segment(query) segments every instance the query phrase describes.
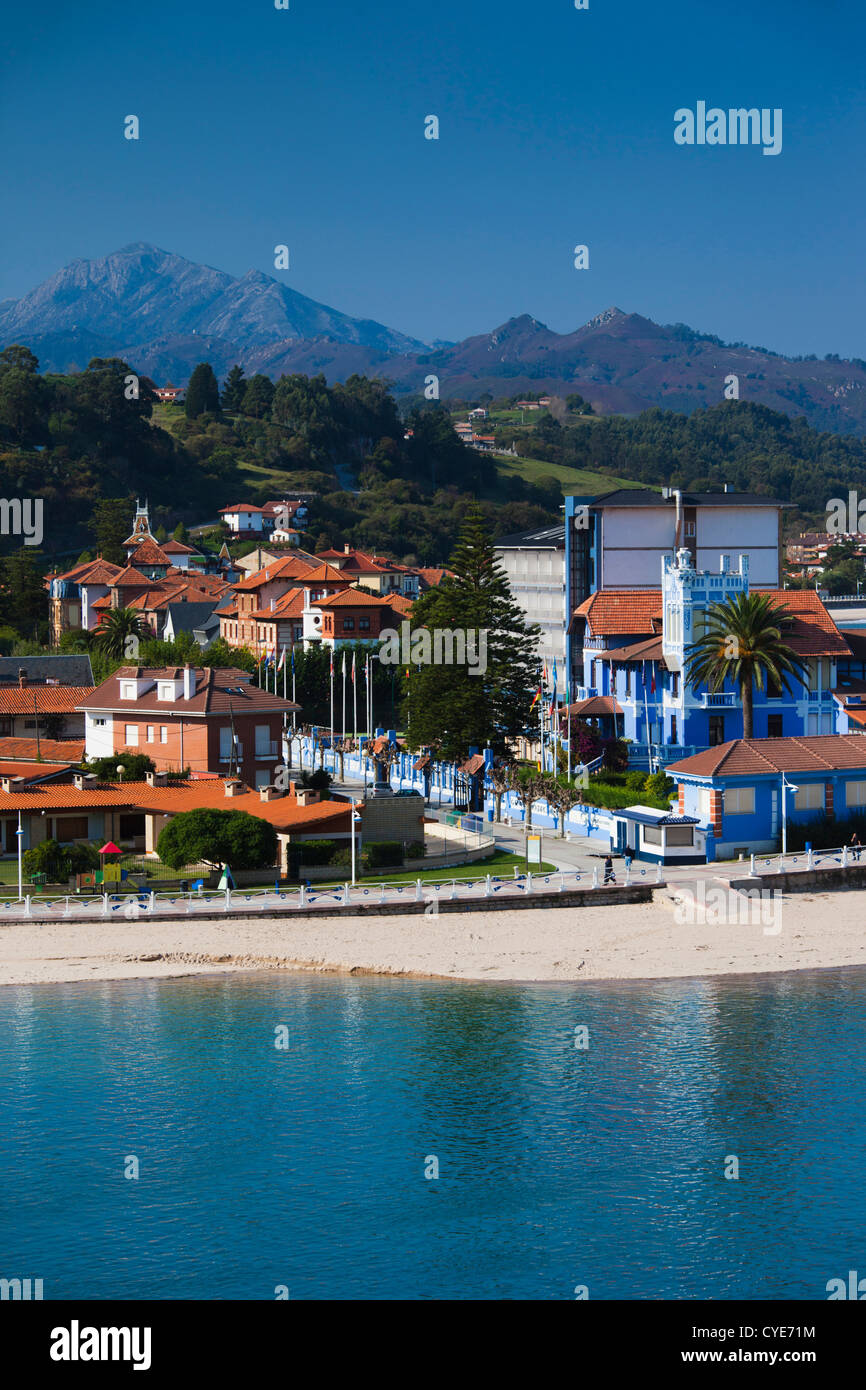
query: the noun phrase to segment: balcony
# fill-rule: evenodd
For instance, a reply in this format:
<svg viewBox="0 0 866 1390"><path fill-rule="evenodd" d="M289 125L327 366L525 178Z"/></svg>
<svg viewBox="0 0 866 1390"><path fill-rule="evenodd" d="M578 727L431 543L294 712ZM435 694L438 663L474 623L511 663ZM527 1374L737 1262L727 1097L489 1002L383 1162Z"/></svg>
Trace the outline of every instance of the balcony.
<svg viewBox="0 0 866 1390"><path fill-rule="evenodd" d="M702 692L700 699L702 708L708 709L729 708L735 708L738 706L739 698L735 693L719 693L715 694L706 692Z"/></svg>
<svg viewBox="0 0 866 1390"><path fill-rule="evenodd" d="M219 755L219 762L228 764L234 761L240 762L243 758L243 745L240 743L236 743L234 751L221 749Z"/></svg>
<svg viewBox="0 0 866 1390"><path fill-rule="evenodd" d="M258 760L266 759L271 760L279 756L279 744L275 741L257 741L255 747L255 752L254 756Z"/></svg>

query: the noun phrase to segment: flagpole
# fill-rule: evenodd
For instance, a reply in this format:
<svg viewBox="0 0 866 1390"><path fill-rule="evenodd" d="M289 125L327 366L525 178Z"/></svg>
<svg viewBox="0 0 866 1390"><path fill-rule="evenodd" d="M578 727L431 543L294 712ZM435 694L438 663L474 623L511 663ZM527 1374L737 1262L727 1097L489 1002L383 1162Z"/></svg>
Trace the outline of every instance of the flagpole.
<svg viewBox="0 0 866 1390"><path fill-rule="evenodd" d="M296 696L294 648L294 643L291 650L292 676L292 698L293 704L296 703ZM293 732L296 726L296 710L293 710L292 716Z"/></svg>
<svg viewBox="0 0 866 1390"><path fill-rule="evenodd" d="M354 740L357 750L358 737L357 714L357 677L356 668L355 653L353 650L352 673L353 701L353 716Z"/></svg>
<svg viewBox="0 0 866 1390"><path fill-rule="evenodd" d="M346 739L346 673L345 650L343 648L342 659L342 742L345 743Z"/></svg>
<svg viewBox="0 0 866 1390"><path fill-rule="evenodd" d="M336 755L334 749L334 673L333 648L331 652L330 665L330 731L332 750L334 757L334 773L336 774L337 765L336 760Z"/></svg>

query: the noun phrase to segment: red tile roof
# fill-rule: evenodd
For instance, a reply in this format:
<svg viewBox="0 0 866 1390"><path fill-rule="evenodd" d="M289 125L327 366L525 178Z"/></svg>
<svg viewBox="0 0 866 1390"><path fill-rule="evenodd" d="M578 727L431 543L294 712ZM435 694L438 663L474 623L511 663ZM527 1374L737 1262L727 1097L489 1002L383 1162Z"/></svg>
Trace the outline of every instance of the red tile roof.
<svg viewBox="0 0 866 1390"><path fill-rule="evenodd" d="M662 619L662 598L660 590L602 590L590 595L575 611L575 617L581 616L586 619L588 633L592 636L626 636L644 633L653 634L656 630L652 619Z"/></svg>
<svg viewBox="0 0 866 1390"><path fill-rule="evenodd" d="M66 765L47 762L8 761L0 759L0 776L21 777L26 781L40 780L45 778L63 775L70 768L76 766L78 760Z"/></svg>
<svg viewBox="0 0 866 1390"><path fill-rule="evenodd" d="M193 548L175 540L171 540L164 543L161 548L166 555L175 554L200 554Z"/></svg>
<svg viewBox="0 0 866 1390"><path fill-rule="evenodd" d="M323 608L337 608L386 607L390 606L390 598L360 592L356 589L348 588L324 598L311 600L312 606Z"/></svg>
<svg viewBox="0 0 866 1390"><path fill-rule="evenodd" d="M153 583L148 577L138 571L129 563L122 571L115 576L112 587L145 587Z"/></svg>
<svg viewBox="0 0 866 1390"><path fill-rule="evenodd" d="M295 580L299 579L304 580L315 566L293 555L288 555L232 586L236 592L247 592L277 579Z"/></svg>
<svg viewBox="0 0 866 1390"><path fill-rule="evenodd" d="M146 537L136 543L130 557L130 564L156 566L163 565L168 566L170 562L168 556L154 539L150 537Z"/></svg>
<svg viewBox="0 0 866 1390"><path fill-rule="evenodd" d="M38 753L45 763L80 763L84 755L85 743L83 739L53 740L42 737L38 741L34 738L2 737L0 741L0 758L6 762L17 761L35 761Z"/></svg>
<svg viewBox="0 0 866 1390"><path fill-rule="evenodd" d="M764 739L735 739L668 765L666 771L703 777L749 775L778 775L783 772L795 774L810 771L825 771L866 768L866 737L860 734L846 734Z"/></svg>
<svg viewBox="0 0 866 1390"><path fill-rule="evenodd" d="M583 718L614 714L623 714L623 709L613 696L595 696L575 703L567 707L567 713L572 717Z"/></svg>
<svg viewBox="0 0 866 1390"><path fill-rule="evenodd" d="M95 687L26 686L28 687L0 688L0 713L7 715L26 715L34 713L34 709L41 713L71 713L79 706L80 702L92 694Z"/></svg>
<svg viewBox="0 0 866 1390"><path fill-rule="evenodd" d="M202 716L232 713L236 715L272 713L300 708L291 702L251 684L248 674L229 668L199 668L195 670L196 686L192 698L186 701L182 694L174 701L158 700L157 681L182 680L184 668L150 668L122 667L79 703L78 708L90 711L146 712L158 711L166 715ZM121 699L120 694L120 680L147 680L152 684L136 699Z"/></svg>

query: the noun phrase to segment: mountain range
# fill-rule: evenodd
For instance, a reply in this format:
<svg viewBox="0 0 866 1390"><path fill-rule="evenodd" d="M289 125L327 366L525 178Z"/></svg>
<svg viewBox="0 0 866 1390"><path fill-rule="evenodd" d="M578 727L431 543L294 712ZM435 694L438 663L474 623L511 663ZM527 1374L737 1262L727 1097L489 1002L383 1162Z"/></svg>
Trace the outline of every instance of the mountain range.
<svg viewBox="0 0 866 1390"><path fill-rule="evenodd" d="M236 361L250 374L324 373L330 383L354 373L387 377L398 394L423 392L426 376L437 375L442 398L515 395L526 392L579 393L600 413L636 413L654 406L686 412L723 400L726 376L738 377L739 396L794 416L804 415L815 428L842 433L866 433L866 361L831 358L791 359L762 348L726 343L682 325L660 325L641 315L611 307L571 333L558 334L525 313L491 331L453 343L426 344L372 320L354 318L300 294L273 277L252 269L239 278L140 241L99 259L73 261L22 298L0 302L0 345L23 342L38 356L43 371L81 371L92 357L118 356L159 384L184 384L197 361L208 360L221 380Z"/></svg>

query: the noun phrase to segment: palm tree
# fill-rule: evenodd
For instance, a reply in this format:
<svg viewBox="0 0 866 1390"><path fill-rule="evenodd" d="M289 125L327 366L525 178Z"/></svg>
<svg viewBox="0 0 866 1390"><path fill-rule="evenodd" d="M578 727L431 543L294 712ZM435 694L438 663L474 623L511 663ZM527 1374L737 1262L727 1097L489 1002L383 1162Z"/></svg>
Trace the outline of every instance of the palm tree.
<svg viewBox="0 0 866 1390"><path fill-rule="evenodd" d="M137 655L137 643L153 635L140 614L130 608L119 608L109 610L98 630L95 641L98 648L107 655L120 659ZM128 643L131 638L135 638L135 643Z"/></svg>
<svg viewBox="0 0 866 1390"><path fill-rule="evenodd" d="M753 738L753 694L755 686L762 691L771 687L790 693L789 675L803 680L809 665L785 640L785 634L794 620L794 615L784 605L774 604L767 595L740 593L708 607L703 632L690 647L686 659L686 679L692 684L704 684L712 694L719 692L727 679L738 687L742 704L744 738Z"/></svg>

